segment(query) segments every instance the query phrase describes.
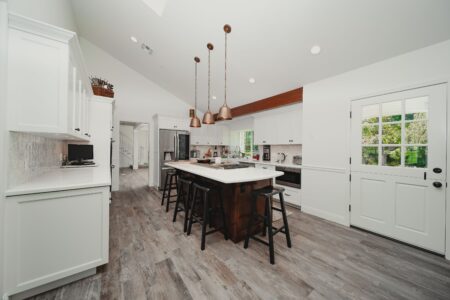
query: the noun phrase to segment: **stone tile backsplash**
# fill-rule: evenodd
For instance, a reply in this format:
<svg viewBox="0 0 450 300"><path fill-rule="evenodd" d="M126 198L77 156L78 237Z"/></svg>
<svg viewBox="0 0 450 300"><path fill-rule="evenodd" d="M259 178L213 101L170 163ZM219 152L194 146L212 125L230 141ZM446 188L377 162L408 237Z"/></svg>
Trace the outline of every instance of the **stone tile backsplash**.
<svg viewBox="0 0 450 300"><path fill-rule="evenodd" d="M61 164L60 158L60 154L64 152L66 142L54 139L47 138L27 133L11 132L9 142L8 169L9 176L8 179L8 187L12 187L24 183L37 176L48 171L53 168L59 168Z"/></svg>

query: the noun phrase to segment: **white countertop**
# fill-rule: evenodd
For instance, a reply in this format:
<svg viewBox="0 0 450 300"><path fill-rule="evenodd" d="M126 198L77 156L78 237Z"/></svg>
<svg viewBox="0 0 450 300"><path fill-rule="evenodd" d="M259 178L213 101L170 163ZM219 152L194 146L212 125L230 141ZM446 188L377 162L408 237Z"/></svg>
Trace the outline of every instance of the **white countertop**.
<svg viewBox="0 0 450 300"><path fill-rule="evenodd" d="M70 168L58 168L47 172L23 184L8 189L5 193L6 196L13 196L27 194L39 193L57 191L106 186L111 185L110 172L110 168L98 166L100 167Z"/></svg>
<svg viewBox="0 0 450 300"><path fill-rule="evenodd" d="M213 180L227 184L249 182L270 179L283 175L284 173L279 171L275 171L262 169L252 168L228 169L216 169L190 162L171 162L164 164L170 167L177 169Z"/></svg>
<svg viewBox="0 0 450 300"><path fill-rule="evenodd" d="M259 164L268 165L285 167L294 168L298 168L298 169L302 168L302 165L293 164L287 163L278 163L269 161L262 161L250 159L239 159L236 161L241 162L243 162Z"/></svg>

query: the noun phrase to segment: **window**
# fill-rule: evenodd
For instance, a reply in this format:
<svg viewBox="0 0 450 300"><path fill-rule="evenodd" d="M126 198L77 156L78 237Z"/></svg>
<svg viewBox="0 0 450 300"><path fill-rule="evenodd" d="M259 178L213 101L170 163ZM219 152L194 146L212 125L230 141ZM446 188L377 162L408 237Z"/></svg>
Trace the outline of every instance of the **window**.
<svg viewBox="0 0 450 300"><path fill-rule="evenodd" d="M253 130L241 130L240 133L240 149L241 155L242 153L244 157L250 157L250 159L253 155L253 153L257 152L258 148L254 144Z"/></svg>
<svg viewBox="0 0 450 300"><path fill-rule="evenodd" d="M428 144L427 120L428 116L428 97L420 97L416 98L396 101L364 106L362 109L361 144L362 150L362 164L367 165L398 167L398 166L427 168Z"/></svg>

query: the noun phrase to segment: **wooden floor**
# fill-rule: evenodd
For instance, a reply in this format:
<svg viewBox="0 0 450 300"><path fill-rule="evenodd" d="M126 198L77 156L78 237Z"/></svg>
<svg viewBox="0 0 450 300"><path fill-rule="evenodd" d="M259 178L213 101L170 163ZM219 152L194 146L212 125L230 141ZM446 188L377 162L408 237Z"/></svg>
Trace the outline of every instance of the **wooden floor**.
<svg viewBox="0 0 450 300"><path fill-rule="evenodd" d="M324 221L318 218L296 211L288 217L292 236L293 248L287 249L283 235L276 235L276 266L268 263L268 250L266 246L252 242L246 251L241 243L235 245L230 241L225 241L219 233L208 236L206 251L200 251L199 224L193 227L194 236L186 237L182 231L182 217L172 224L172 210L167 215L160 205L160 193L145 186L146 175L129 170L121 174L121 191L114 193L111 209L110 262L94 276L38 296L33 299L239 299L450 299L450 263L438 256L370 234Z"/></svg>

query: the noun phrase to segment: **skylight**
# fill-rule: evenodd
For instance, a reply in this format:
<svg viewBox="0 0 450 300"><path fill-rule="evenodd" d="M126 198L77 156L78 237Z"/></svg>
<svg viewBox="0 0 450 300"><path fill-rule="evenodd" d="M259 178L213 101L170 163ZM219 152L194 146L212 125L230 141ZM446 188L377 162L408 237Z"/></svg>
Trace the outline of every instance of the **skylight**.
<svg viewBox="0 0 450 300"><path fill-rule="evenodd" d="M163 13L166 5L167 0L142 0L145 4L151 8L157 15L162 16Z"/></svg>

